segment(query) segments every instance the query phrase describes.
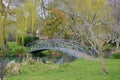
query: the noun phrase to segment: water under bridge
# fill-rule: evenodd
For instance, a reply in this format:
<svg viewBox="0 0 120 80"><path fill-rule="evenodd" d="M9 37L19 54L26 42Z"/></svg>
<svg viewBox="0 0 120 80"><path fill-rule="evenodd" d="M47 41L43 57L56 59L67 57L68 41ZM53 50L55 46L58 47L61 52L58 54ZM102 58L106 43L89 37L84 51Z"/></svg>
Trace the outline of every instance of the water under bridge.
<svg viewBox="0 0 120 80"><path fill-rule="evenodd" d="M92 59L94 58L95 53L93 53L93 51L91 47L87 45L78 43L79 42L71 40L57 39L48 39L46 40L39 40L32 42L27 45L28 48L30 53L34 53L47 50L54 50L59 51L74 57L77 58Z"/></svg>

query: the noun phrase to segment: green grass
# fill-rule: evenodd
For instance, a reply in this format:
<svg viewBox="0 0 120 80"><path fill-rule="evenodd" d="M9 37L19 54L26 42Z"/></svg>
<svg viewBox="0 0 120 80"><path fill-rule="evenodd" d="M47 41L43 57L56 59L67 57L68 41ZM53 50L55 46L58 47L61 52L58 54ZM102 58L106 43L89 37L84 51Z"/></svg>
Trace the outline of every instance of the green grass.
<svg viewBox="0 0 120 80"><path fill-rule="evenodd" d="M20 74L17 76L12 76L6 79L9 80L120 80L120 60L118 59L114 60L116 59L111 59L105 60L106 65L109 73L108 75L104 75L102 71L101 67L98 60L88 61L90 60L84 60L80 59L80 60L75 61L68 64L61 65L51 64L38 64L23 66L21 68Z"/></svg>
<svg viewBox="0 0 120 80"><path fill-rule="evenodd" d="M7 42L9 47L10 48L14 48L18 46L16 42Z"/></svg>
<svg viewBox="0 0 120 80"><path fill-rule="evenodd" d="M7 42L9 48L11 49L16 47L19 46L19 44L18 46L16 42ZM1 47L2 47L1 43L0 46Z"/></svg>

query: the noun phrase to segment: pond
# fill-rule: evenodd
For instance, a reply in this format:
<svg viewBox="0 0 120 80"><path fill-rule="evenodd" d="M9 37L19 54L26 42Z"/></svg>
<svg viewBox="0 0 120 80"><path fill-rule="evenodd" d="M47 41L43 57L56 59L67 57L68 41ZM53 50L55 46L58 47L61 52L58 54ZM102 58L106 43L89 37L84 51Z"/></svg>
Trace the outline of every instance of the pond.
<svg viewBox="0 0 120 80"><path fill-rule="evenodd" d="M52 50L48 50L46 51L34 53L32 53L35 58L36 58L37 60L38 56L43 63L50 62L52 62L56 64L62 64L74 61L76 58L72 56L67 55L69 54L64 54L64 53Z"/></svg>

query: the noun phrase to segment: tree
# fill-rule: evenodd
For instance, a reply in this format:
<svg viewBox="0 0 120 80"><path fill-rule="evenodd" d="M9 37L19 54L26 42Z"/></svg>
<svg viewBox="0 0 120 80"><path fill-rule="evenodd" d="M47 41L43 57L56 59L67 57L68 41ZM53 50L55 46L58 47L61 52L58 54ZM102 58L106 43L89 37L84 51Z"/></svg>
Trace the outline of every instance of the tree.
<svg viewBox="0 0 120 80"><path fill-rule="evenodd" d="M8 49L7 41L8 31L10 28L9 28L10 26L12 30L12 27L10 25L13 23L15 23L17 18L16 17L15 11L17 7L18 9L20 4L25 2L25 0L20 0L22 1L16 0L18 1L12 0L0 0L0 31L1 29L0 34L1 32L0 37L1 39L0 40L2 44L2 49L7 51Z"/></svg>
<svg viewBox="0 0 120 80"><path fill-rule="evenodd" d="M120 0L109 0L110 5L112 8L112 13L115 20L115 21L112 26L113 30L113 33L114 35L112 39L113 44L115 41L117 49L119 48L120 44Z"/></svg>
<svg viewBox="0 0 120 80"><path fill-rule="evenodd" d="M112 25L110 23L112 19L111 20L110 8L107 4L107 0L77 0L78 1L72 0L62 0L62 2L64 5L64 9L61 10L66 13L69 17L69 19L71 19L69 23L72 25L69 25L71 30L72 30L74 36L82 42L84 42L84 44L88 44L91 45L94 50L95 50L99 57L102 68L104 73L107 74L108 72L106 68L102 54L103 54L102 49L104 45L105 41L104 43L105 40L101 40L100 37L104 35L110 34L111 32L111 28L108 26Z"/></svg>
<svg viewBox="0 0 120 80"><path fill-rule="evenodd" d="M26 33L31 33L31 36L35 36L36 30L37 20L36 22L37 16L37 6L36 8L37 4L36 6L37 0L36 1L32 0L30 0L22 3L23 6L19 6L14 9L15 16L16 20L15 19L17 29L16 32L16 43L17 41L18 43L20 38L23 45L24 43L24 37L28 34Z"/></svg>
<svg viewBox="0 0 120 80"><path fill-rule="evenodd" d="M32 35L35 35L36 29L36 20L37 14L36 7L37 9L35 2L36 2L38 1L30 0L24 5L24 13L27 20L28 24L31 24L29 25L31 28ZM28 21L29 20L31 21ZM29 27L28 26L28 28L29 28Z"/></svg>
<svg viewBox="0 0 120 80"><path fill-rule="evenodd" d="M8 6L5 6L3 2L3 0L0 0L0 29L1 31L0 32L1 36L0 34L1 39L0 39L2 43L2 49L4 50L8 50L7 39L6 38L7 28L6 30L7 26L8 25L12 22L9 20L8 19L9 14L11 14L11 11L9 7L11 2L11 0L9 0Z"/></svg>
<svg viewBox="0 0 120 80"><path fill-rule="evenodd" d="M63 27L67 20L65 15L64 14L64 13L56 8L51 8L53 9L49 10L49 14L46 20L45 21L45 25L42 31L42 33L46 35L50 38L56 38L56 37L59 38L65 35L61 34L63 33ZM60 37L58 37L58 36L59 36Z"/></svg>

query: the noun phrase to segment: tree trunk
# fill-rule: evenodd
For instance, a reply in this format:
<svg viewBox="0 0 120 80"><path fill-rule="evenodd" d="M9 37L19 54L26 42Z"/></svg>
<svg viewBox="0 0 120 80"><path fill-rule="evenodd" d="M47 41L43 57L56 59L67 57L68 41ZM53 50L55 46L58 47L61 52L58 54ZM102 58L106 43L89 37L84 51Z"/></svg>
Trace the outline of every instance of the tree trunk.
<svg viewBox="0 0 120 80"><path fill-rule="evenodd" d="M93 40L93 45L90 41L90 43L94 48L99 57L100 61L104 74L108 74L108 72L105 65L104 60L104 58L102 56L102 49L99 44L97 39L93 31L92 32L92 27L90 25L89 29Z"/></svg>
<svg viewBox="0 0 120 80"><path fill-rule="evenodd" d="M108 72L106 68L104 60L102 56L99 56L101 67L102 65L102 69L104 73L104 74L108 74Z"/></svg>
<svg viewBox="0 0 120 80"><path fill-rule="evenodd" d="M116 49L120 48L119 47L119 41L116 41Z"/></svg>
<svg viewBox="0 0 120 80"><path fill-rule="evenodd" d="M6 39L5 38L3 39L2 48L5 52L6 51L9 49L7 43Z"/></svg>
<svg viewBox="0 0 120 80"><path fill-rule="evenodd" d="M107 69L105 65L104 58L102 56L102 49L100 48L98 48L98 50L95 48L94 48L99 57L101 66L104 73L104 74L108 74L108 73Z"/></svg>

